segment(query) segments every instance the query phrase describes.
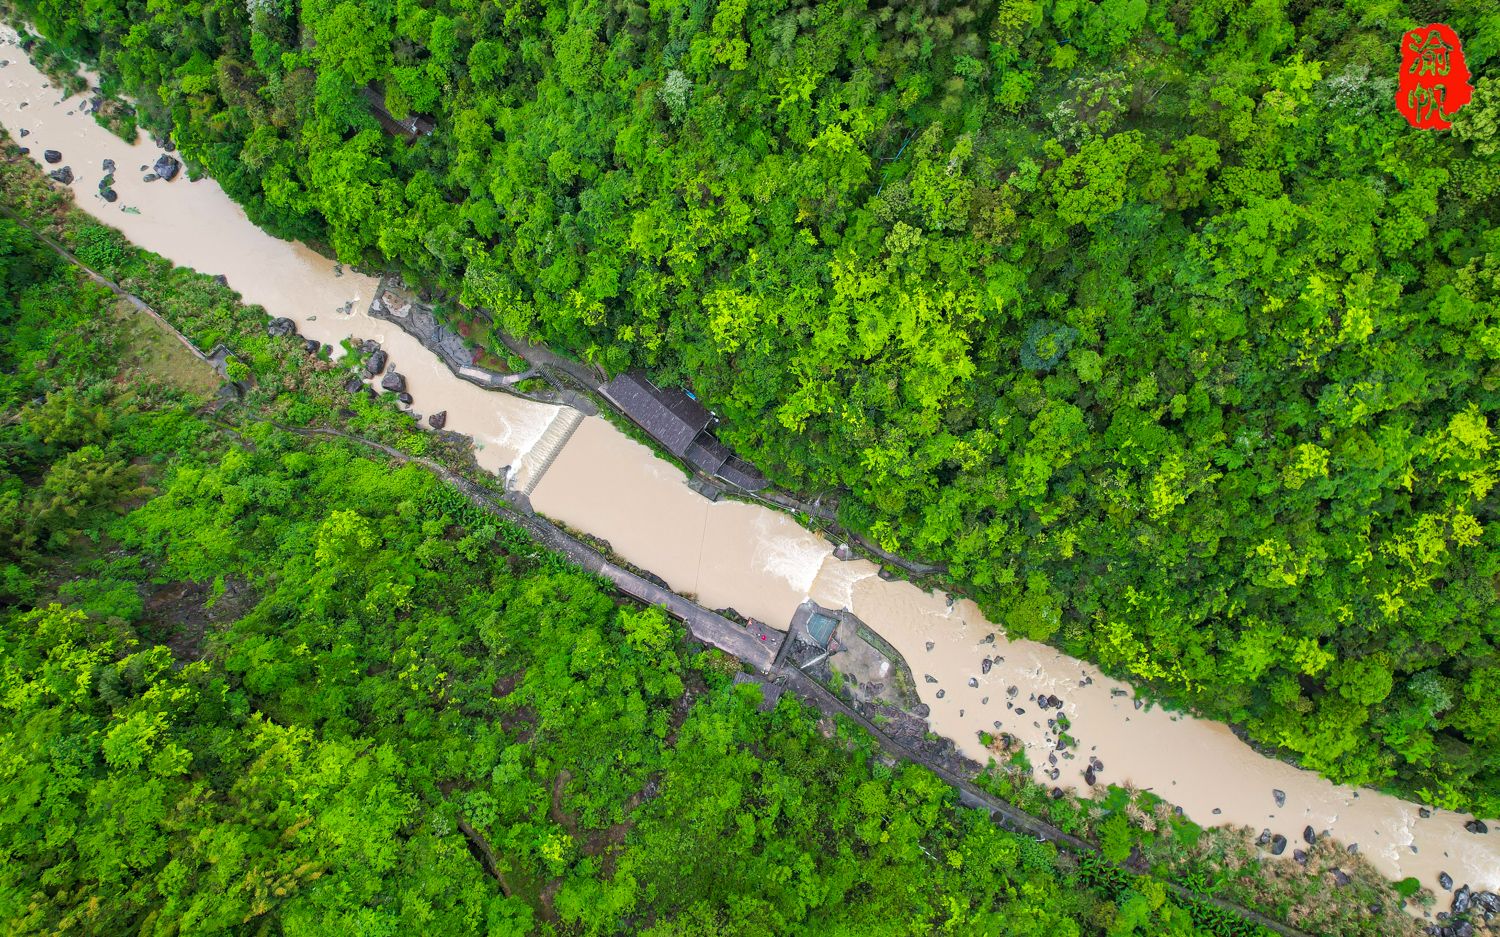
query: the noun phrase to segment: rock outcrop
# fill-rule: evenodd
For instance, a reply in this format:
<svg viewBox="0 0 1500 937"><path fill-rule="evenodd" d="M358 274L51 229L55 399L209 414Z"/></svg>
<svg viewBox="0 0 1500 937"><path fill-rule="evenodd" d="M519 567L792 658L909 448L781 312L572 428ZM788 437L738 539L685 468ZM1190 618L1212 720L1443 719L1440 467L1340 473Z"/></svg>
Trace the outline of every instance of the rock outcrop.
<svg viewBox="0 0 1500 937"><path fill-rule="evenodd" d="M180 171L181 163L177 158L164 154L156 160L152 168L158 177L165 181L172 181Z"/></svg>

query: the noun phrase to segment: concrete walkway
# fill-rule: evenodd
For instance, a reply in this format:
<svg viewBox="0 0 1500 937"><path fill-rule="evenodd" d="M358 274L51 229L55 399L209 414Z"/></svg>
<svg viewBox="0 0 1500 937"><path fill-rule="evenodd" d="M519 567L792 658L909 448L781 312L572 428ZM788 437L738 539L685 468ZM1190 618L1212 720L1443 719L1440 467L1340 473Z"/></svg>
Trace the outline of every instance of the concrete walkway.
<svg viewBox="0 0 1500 937"><path fill-rule="evenodd" d="M264 420L290 433L307 437L340 438L379 451L400 462L417 462L457 488L486 512L521 525L546 548L564 554L575 564L610 581L618 590L646 604L658 606L685 623L695 639L732 655L763 673L769 672L784 636L773 632L762 640L728 618L706 609L614 563L532 511L526 497L513 492L503 501L474 483L433 460L409 455L382 443L332 429L292 427Z"/></svg>
<svg viewBox="0 0 1500 937"><path fill-rule="evenodd" d="M1099 848L985 791L931 759L925 758L902 745L807 675L793 667L774 663L783 639L760 642L744 628L613 563L530 510L528 499L513 492L502 502L467 479L431 460L410 456L387 445L334 430L295 428L272 424L297 435L341 438L382 452L397 460L417 462L455 486L486 512L521 524L544 546L568 556L574 563L609 580L621 591L645 603L661 607L685 623L694 638L737 657L828 716L847 718L869 733L886 752L898 760L923 765L956 790L961 805L987 811L992 821L1011 831L1055 844L1067 854L1099 856ZM1196 892L1170 880L1158 879L1182 901L1203 903L1233 913L1284 937L1310 936L1279 921L1211 895ZM1127 868L1130 875L1141 874Z"/></svg>
<svg viewBox="0 0 1500 937"><path fill-rule="evenodd" d="M566 555L573 563L610 581L617 589L644 603L660 607L684 622L695 639L732 655L793 692L828 716L848 718L869 733L885 751L899 760L923 765L957 790L961 805L988 811L992 821L1018 833L1056 844L1064 851L1078 855L1099 855L1096 846L1025 812L977 787L970 781L908 749L802 672L775 663L785 635L773 633L757 636L745 628L614 563L532 511L527 497L513 492L503 501L469 480L434 460L411 456L389 445L333 429L289 427L251 414L251 418L303 437L339 438L377 451L399 462L417 462L457 489L485 512L515 522L527 529L543 546ZM1190 889L1169 880L1159 880L1181 900L1212 905L1285 937L1310 937L1305 933L1254 911ZM2 207L0 211L31 231L54 251L161 322L199 357L207 359L176 327L117 284L87 267L67 250Z"/></svg>

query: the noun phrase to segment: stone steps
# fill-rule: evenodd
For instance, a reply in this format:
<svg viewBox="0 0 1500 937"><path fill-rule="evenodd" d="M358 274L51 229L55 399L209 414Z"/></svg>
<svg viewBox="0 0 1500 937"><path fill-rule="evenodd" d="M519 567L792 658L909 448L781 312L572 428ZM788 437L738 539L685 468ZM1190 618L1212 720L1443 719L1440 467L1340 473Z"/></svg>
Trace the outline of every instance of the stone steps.
<svg viewBox="0 0 1500 937"><path fill-rule="evenodd" d="M514 481L513 490L529 496L535 489L584 418L584 414L572 408L561 407L542 435L526 454L522 456L512 477Z"/></svg>

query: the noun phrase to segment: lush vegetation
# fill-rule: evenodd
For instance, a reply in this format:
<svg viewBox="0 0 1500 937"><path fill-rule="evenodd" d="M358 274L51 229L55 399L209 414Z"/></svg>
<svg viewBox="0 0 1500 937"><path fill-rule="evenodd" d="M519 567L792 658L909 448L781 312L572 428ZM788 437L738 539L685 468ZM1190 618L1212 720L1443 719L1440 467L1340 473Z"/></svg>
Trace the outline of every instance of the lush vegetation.
<svg viewBox="0 0 1500 937"><path fill-rule="evenodd" d="M159 256L132 246L118 231L100 224L75 207L68 193L51 186L8 140L0 149L0 201L89 266L145 300L206 353L222 344L232 349L227 370L243 389L245 403L281 423L297 426L312 424L333 425L418 455L437 455L459 468L471 461L467 443L420 431L409 415L398 408L390 395L371 397L344 389L352 369L331 362L325 354L304 354L302 339L269 336L266 331L267 315L262 307L242 305L237 294L215 278L175 265Z"/></svg>
<svg viewBox="0 0 1500 937"><path fill-rule="evenodd" d="M115 302L10 221L0 220L0 684L0 916L6 933L646 933L659 935L1004 933L1013 935L1253 933L1241 920L1175 905L1160 882L1098 862L1064 862L1052 847L998 830L982 812L956 809L953 792L923 768L890 766L863 733L827 723L790 698L764 712L758 687L731 685L734 662L690 648L660 610L630 606L418 468L373 461L343 442L314 444L251 418L236 430L200 415L193 382L144 381L113 320Z"/></svg>
<svg viewBox="0 0 1500 937"><path fill-rule="evenodd" d="M895 549L935 561L1015 633L1051 641L1225 719L1336 779L1388 785L1444 805L1500 814L1500 613L1494 491L1500 251L1500 82L1485 79L1449 134L1410 131L1392 105L1400 31L1436 18L1456 28L1476 75L1500 63L1500 15L1489 0L1300 2L1116 0L976 0L910 5L764 0L475 3L471 0L204 0L189 4L13 0L57 48L95 59L138 100L143 124L172 130L183 153L276 232L330 243L341 258L395 265L493 314L497 324L620 369L635 365L692 385L728 418L728 438L781 481L808 491L840 491L843 519ZM366 90L397 120L430 119L433 133L402 134L371 112Z"/></svg>
<svg viewBox="0 0 1500 937"><path fill-rule="evenodd" d="M1079 866L1085 881L1108 892L1113 883L1125 884L1118 862L1188 886L1197 892L1216 895L1246 908L1258 908L1306 933L1329 937L1416 935L1424 930L1407 906L1431 906L1435 897L1414 878L1393 884L1363 859L1332 838L1320 837L1290 861L1267 861L1252 829L1216 826L1202 827L1153 792L1112 785L1095 797L1057 796L1055 788L1038 783L1020 745L1012 740L993 746L998 757L976 778L979 785L1027 812L1098 845L1098 856L1084 856ZM1211 909L1198 908L1199 916L1206 921Z"/></svg>

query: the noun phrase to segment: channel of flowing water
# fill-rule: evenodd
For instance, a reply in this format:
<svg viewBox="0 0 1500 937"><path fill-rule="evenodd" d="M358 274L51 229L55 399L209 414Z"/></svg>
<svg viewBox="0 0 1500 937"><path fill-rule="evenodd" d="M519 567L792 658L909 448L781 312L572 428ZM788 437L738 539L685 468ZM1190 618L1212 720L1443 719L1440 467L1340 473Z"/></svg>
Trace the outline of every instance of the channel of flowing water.
<svg viewBox="0 0 1500 937"><path fill-rule="evenodd" d="M1468 817L1441 810L1421 819L1418 806L1378 792L1345 787L1255 752L1223 725L1135 704L1131 688L1045 645L1010 640L971 603L880 578L873 563L835 560L831 544L777 511L737 502L709 502L689 489L681 472L598 417L580 424L531 495L538 511L608 541L618 554L710 608L727 608L782 628L805 599L852 611L892 643L910 663L934 730L954 740L961 751L982 762L990 756L978 733L1004 731L1024 742L1040 781L1078 789L1089 756L1104 762L1098 781L1152 789L1203 825L1241 825L1280 833L1296 844L1307 825L1354 844L1388 877L1414 876L1435 890L1439 870L1479 889L1500 889L1500 831L1478 836L1462 828ZM65 100L29 62L8 27L1 33L0 122L41 161L43 149L58 149L77 176L72 188L79 207L148 249L201 272L222 274L245 299L296 321L302 334L333 345L347 337L376 339L388 351L421 412L448 411L448 428L475 438L481 465L493 471L518 463L559 415L561 409L482 389L456 378L431 353L395 326L364 314L377 282L257 229L212 180L144 183L140 166L153 164L160 151L146 142L126 145L78 110L82 97ZM1060 696L1080 757L1059 761L1056 781L1046 776L1054 738L1035 696ZM118 202L110 205L96 194L104 157L115 159ZM1275 804L1273 790L1285 792L1284 806Z"/></svg>
<svg viewBox="0 0 1500 937"><path fill-rule="evenodd" d="M447 428L474 438L478 463L494 472L512 464L543 434L556 409L491 392L455 378L435 356L394 324L368 317L367 309L379 281L342 268L303 245L274 238L258 229L212 179L190 182L183 171L173 182L142 180L161 152L143 135L134 146L109 133L79 109L84 96L63 100L17 45L15 32L7 26L0 30L0 56L10 63L0 71L0 119L15 141L31 149L31 156L47 171L69 166L75 175L71 187L77 204L90 214L123 232L130 240L184 267L222 276L247 302L261 305L273 315L295 319L301 335L329 344L341 355L340 340L347 337L378 340L424 414L447 410ZM116 162L113 187L120 198L113 204L106 202L97 189L106 157ZM64 158L55 166L41 162L46 149L58 150Z"/></svg>

